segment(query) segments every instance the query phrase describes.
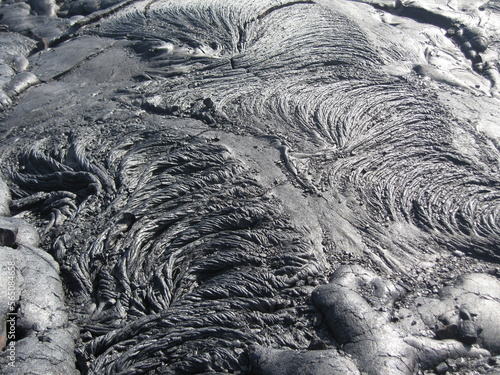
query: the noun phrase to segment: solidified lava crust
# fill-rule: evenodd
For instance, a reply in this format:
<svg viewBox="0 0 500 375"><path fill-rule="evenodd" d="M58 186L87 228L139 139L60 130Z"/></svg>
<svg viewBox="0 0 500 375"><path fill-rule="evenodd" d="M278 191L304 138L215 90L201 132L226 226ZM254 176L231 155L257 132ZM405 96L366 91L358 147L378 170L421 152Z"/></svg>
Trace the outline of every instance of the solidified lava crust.
<svg viewBox="0 0 500 375"><path fill-rule="evenodd" d="M0 275L0 369L5 374L430 374L494 374L500 371L500 144L499 103L500 8L492 1L448 2L441 1L259 0L4 1L0 3Z"/></svg>

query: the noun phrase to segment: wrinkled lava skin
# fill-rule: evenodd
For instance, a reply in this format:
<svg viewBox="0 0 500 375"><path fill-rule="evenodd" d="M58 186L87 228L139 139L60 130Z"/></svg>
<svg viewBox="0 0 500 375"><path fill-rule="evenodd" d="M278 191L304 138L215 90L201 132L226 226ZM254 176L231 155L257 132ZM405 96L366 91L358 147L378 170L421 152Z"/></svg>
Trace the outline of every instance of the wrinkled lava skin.
<svg viewBox="0 0 500 375"><path fill-rule="evenodd" d="M102 374L360 374L388 374L492 372L498 370L500 318L495 315L500 303L500 164L498 119L498 8L494 3L444 6L437 2L263 1L186 0L2 2L1 7L1 111L0 260L16 268L17 368L2 354L0 365L7 373ZM2 296L2 317L9 307Z"/></svg>

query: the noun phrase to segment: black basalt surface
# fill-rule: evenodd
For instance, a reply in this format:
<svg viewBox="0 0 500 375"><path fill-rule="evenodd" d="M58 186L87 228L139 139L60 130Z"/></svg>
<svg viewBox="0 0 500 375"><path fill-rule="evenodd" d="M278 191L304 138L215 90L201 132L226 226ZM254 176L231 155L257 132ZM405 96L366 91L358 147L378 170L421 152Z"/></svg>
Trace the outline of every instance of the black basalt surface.
<svg viewBox="0 0 500 375"><path fill-rule="evenodd" d="M5 374L425 374L494 374L500 370L500 153L499 94L500 12L495 2L304 0L284 0L4 1L0 5L0 252L2 293L0 297L0 369ZM16 315L15 336L9 335L9 316Z"/></svg>

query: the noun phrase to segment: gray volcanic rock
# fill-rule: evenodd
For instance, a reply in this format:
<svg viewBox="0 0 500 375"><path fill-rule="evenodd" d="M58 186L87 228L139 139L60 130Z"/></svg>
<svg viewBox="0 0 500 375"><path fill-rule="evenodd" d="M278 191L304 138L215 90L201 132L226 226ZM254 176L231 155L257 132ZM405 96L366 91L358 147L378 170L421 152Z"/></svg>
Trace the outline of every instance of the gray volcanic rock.
<svg viewBox="0 0 500 375"><path fill-rule="evenodd" d="M0 342L5 354L0 361L4 374L24 374L36 372L42 374L77 374L75 366L74 343L77 335L75 327L69 324L63 289L59 273L59 266L49 254L39 248L39 237L35 228L20 219L0 216L0 232L2 236L2 243L0 247L0 263L2 267L0 282L3 287L0 303L0 321L1 331Z"/></svg>
<svg viewBox="0 0 500 375"><path fill-rule="evenodd" d="M318 308L325 315L326 323L339 343L343 345L344 350L356 358L361 371L370 374L413 374L417 368L424 369L434 368L447 359L463 357L487 357L491 354L486 350L471 347L469 332L462 330L456 338L461 341L439 341L420 335L414 335L406 330L390 323L392 304L401 297L393 283L384 280L359 266L341 266L335 271L329 284L318 287L312 295L313 301ZM486 336L490 337L496 333L500 319L496 317L484 325L487 331ZM490 315L491 307L478 306L486 315ZM419 303L425 307L430 305Z"/></svg>
<svg viewBox="0 0 500 375"><path fill-rule="evenodd" d="M500 317L498 313L500 306L500 284L498 279L489 275L476 273L463 275L457 279L454 285L442 288L439 293L440 303L429 304L425 297L417 298L417 309L430 327L435 326L437 320L447 327L458 327L453 335L463 342L469 341L478 342L480 346L486 348L496 355L500 354L500 343L498 339L500 331ZM431 319L435 323L430 323Z"/></svg>
<svg viewBox="0 0 500 375"><path fill-rule="evenodd" d="M0 366L5 373L68 374L353 374L494 373L500 371L500 283L500 134L499 113L500 9L496 1L204 0L135 0L7 1L0 3L0 246L2 293L0 300Z"/></svg>
<svg viewBox="0 0 500 375"><path fill-rule="evenodd" d="M353 362L347 358L338 356L340 355L334 350L314 350L304 351L280 350L261 347L255 347L251 355L254 365L254 374L263 375L278 375L307 374L313 375L328 374L334 375L338 374L355 375L361 374Z"/></svg>
<svg viewBox="0 0 500 375"><path fill-rule="evenodd" d="M26 56L35 45L34 41L16 33L5 33L0 33L0 69L1 73L0 78L0 110L7 108L12 104L12 96L22 92L22 87L27 88L25 83L23 86L23 75L19 75L25 72L29 64ZM26 77L27 83L33 81L33 76Z"/></svg>

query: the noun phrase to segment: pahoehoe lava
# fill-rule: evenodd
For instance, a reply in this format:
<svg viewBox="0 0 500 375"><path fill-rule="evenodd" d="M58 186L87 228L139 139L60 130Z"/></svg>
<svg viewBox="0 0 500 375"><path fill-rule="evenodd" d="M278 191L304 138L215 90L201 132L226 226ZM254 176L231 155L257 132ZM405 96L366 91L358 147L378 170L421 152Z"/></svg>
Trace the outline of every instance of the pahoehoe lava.
<svg viewBox="0 0 500 375"><path fill-rule="evenodd" d="M273 7L267 12L260 9L243 9L190 2L169 6L155 2L147 8L147 12L131 11L112 19L103 26L103 35L141 39L136 48L150 56L152 70L147 74L175 75L184 69L196 71L192 79L156 79L148 81L140 89L154 98L144 104L172 112L187 113L210 123L216 121L213 117L258 131L270 132L262 127L262 118L273 124L273 132L289 133L287 161L290 171L305 185L315 190L346 189L345 184L361 188L360 194L377 222L386 218L411 222L429 231L447 232L447 239L452 238L455 246L466 250L496 257L499 243L499 191L498 168L492 168L488 160L497 158L494 153L483 155L480 160L462 155L454 147L450 115L434 104L432 98L405 83L392 79L381 73L381 61L363 33L344 15L308 2L293 3L294 7ZM473 146L487 152L484 139L473 139ZM206 36L215 23L220 34ZM191 46L179 51L171 47L182 43ZM209 100L209 109L205 102L193 105L199 97ZM297 144L301 146L300 155L295 155ZM133 24L140 25L131 31L128 25Z"/></svg>
<svg viewBox="0 0 500 375"><path fill-rule="evenodd" d="M454 58L472 66L464 82L488 82L483 108L499 115L495 95L498 73L498 42L453 13L423 2L391 4L383 2L251 0L51 1L4 2L0 8L6 30L0 33L2 78L0 96L2 115L1 155L0 218L2 261L11 262L18 250L25 260L37 254L53 268L35 267L60 289L59 270L67 312L58 291L54 308L35 300L32 305L60 319L55 324L35 324L29 297L39 292L26 260L15 267L26 280L17 282L18 333L16 340L0 338L2 348L15 340L23 367L11 368L7 356L1 356L0 366L15 375L42 362L39 372L95 374L347 374L390 374L491 372L498 370L500 318L494 314L500 303L500 164L498 141L461 116L460 110L476 116L477 84L459 88L418 76L428 71L419 60L404 74L393 66L418 58L409 36L407 50L387 36L392 25L374 26L376 17L395 17L409 29L425 15L438 14L429 21L456 50ZM380 35L396 46L390 54L381 48ZM40 233L40 243L23 233L33 231L32 224ZM36 358L33 341L46 353ZM486 7L492 18L499 14L495 7ZM57 347L56 336L64 337L64 343ZM445 103L456 94L457 103Z"/></svg>

